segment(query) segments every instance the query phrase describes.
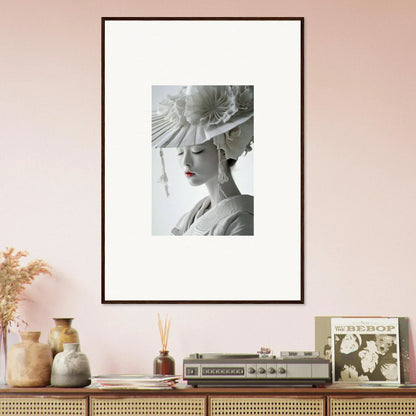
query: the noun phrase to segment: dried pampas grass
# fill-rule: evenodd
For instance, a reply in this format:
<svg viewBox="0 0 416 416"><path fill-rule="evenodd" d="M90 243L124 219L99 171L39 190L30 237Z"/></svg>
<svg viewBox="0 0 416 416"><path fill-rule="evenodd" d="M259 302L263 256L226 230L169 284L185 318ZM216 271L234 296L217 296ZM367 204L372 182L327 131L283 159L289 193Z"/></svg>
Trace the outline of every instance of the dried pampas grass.
<svg viewBox="0 0 416 416"><path fill-rule="evenodd" d="M23 251L17 251L16 253L14 248L7 248L0 253L0 330L6 329L10 323L14 323L18 326L26 323L22 318L18 316L17 311L19 303L22 298L21 295L27 285L31 284L35 277L41 274L51 275L51 266L44 261L39 259L34 260L30 262L25 266L20 265L21 259L27 256L29 252Z"/></svg>

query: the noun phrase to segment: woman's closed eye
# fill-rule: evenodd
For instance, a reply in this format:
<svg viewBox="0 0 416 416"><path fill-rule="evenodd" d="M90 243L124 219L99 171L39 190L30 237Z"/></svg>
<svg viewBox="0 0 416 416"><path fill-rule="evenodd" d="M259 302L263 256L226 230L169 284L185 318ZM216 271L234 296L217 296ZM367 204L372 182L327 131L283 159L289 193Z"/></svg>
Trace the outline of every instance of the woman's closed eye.
<svg viewBox="0 0 416 416"><path fill-rule="evenodd" d="M191 153L195 155L197 155L202 153L206 150L204 149L194 149L196 150L191 150ZM177 155L177 156L181 156L186 152L183 150L178 150Z"/></svg>

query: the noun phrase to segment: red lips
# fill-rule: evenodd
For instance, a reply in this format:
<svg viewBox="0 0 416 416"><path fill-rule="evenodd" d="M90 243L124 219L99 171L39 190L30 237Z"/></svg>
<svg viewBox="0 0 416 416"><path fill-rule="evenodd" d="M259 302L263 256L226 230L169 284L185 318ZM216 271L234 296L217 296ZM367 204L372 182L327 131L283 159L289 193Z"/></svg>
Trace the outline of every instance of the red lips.
<svg viewBox="0 0 416 416"><path fill-rule="evenodd" d="M195 174L192 172L188 171L184 173L186 174L185 175L188 177L191 177Z"/></svg>

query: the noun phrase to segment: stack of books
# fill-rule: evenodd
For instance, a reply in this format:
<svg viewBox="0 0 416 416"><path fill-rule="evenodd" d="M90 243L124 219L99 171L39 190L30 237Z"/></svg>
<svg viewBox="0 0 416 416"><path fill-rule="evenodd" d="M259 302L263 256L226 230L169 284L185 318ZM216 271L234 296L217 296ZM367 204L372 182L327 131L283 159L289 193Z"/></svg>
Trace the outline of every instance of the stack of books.
<svg viewBox="0 0 416 416"><path fill-rule="evenodd" d="M180 376L170 376L158 375L154 376L148 375L124 375L115 374L111 375L92 376L90 388L117 389L150 389L154 390L161 389L171 389L177 382Z"/></svg>

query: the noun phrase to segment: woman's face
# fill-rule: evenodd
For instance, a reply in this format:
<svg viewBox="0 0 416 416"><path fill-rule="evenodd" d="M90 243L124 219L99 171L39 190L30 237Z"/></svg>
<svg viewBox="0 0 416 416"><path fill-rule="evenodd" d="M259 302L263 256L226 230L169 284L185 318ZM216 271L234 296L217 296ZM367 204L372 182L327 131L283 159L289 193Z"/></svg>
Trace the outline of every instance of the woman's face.
<svg viewBox="0 0 416 416"><path fill-rule="evenodd" d="M217 180L218 174L218 156L216 147L211 140L202 144L182 147L177 149L178 159L184 174L192 186L198 186L204 184L212 180Z"/></svg>

